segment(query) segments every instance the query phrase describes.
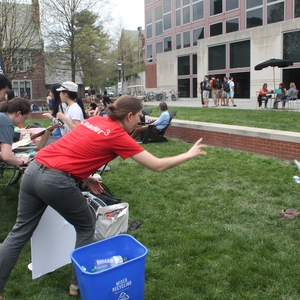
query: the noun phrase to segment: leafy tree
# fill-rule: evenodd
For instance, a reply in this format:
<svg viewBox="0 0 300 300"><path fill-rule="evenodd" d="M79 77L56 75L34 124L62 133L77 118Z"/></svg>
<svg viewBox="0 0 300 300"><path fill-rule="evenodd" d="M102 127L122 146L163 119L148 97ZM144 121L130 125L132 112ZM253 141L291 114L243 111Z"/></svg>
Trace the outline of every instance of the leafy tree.
<svg viewBox="0 0 300 300"><path fill-rule="evenodd" d="M5 72L8 77L12 79L21 71L31 72L35 70L36 73L44 70L38 70L39 60L43 60L42 51L43 53L43 41L40 34L39 27L39 19L36 19L36 13L35 9L39 9L38 2L33 0L33 4L37 6L33 6L29 4L20 4L20 2L16 0L6 0L0 2L0 50L3 55Z"/></svg>
<svg viewBox="0 0 300 300"><path fill-rule="evenodd" d="M48 63L57 67L61 72L71 70L71 80L76 82L76 73L85 71L89 80L98 69L101 58L101 52L105 51L105 44L108 38L102 26L101 15L97 8L101 6L101 10L105 11L106 0L52 0L54 1L43 0L43 18L45 35L48 40L47 49L50 53L54 53Z"/></svg>

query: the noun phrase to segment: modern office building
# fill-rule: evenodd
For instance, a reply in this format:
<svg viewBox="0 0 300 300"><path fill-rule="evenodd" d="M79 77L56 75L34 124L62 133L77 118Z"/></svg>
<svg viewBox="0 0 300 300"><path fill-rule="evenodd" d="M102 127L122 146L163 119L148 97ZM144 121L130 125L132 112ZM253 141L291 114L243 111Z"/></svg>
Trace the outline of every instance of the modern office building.
<svg viewBox="0 0 300 300"><path fill-rule="evenodd" d="M273 57L293 60L294 65L286 69L274 68L276 89L281 81L288 86L291 81L296 83L297 88L300 88L300 0L145 0L145 35L146 65L146 90L168 91L174 88L180 92L181 97L190 98L199 97L198 88L205 74L216 75L216 77L233 76L236 87L235 92L235 98L255 98L255 93L266 81L273 90L273 68L267 68L260 71L255 71L254 66Z"/></svg>

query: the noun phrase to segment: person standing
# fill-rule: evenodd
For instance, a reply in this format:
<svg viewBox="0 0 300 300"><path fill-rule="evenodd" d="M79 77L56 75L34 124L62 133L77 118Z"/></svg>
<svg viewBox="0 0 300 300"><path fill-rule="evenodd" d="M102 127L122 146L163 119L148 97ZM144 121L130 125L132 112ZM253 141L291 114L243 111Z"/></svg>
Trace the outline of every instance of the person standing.
<svg viewBox="0 0 300 300"><path fill-rule="evenodd" d="M136 162L153 171L160 172L179 165L198 156L208 154L202 149L206 147L200 138L187 152L171 157L157 158L142 147L129 135L139 123L143 108L141 102L132 96L126 95L119 98L112 104L108 106L108 118L103 118L95 116L84 121L66 135L40 150L27 168L20 185L18 212L16 223L0 247L0 294L1 294L24 246L31 238L46 208L50 206L58 212L67 221L74 226L76 233L76 240L75 249L93 243L95 228L95 217L79 187L79 180L84 180L91 192L99 195L103 190L101 182L89 175L96 172L99 167L119 156L123 159L131 158ZM79 293L77 276L73 266L71 284L69 292L70 296L77 296Z"/></svg>
<svg viewBox="0 0 300 300"><path fill-rule="evenodd" d="M203 89L203 95L204 103L203 107L208 107L209 101L209 95L211 90L211 86L210 84L208 75L206 75L204 76Z"/></svg>
<svg viewBox="0 0 300 300"><path fill-rule="evenodd" d="M228 77L225 76L224 78L223 85L223 91L222 95L224 104L224 106L229 106L229 100L230 86L228 81Z"/></svg>
<svg viewBox="0 0 300 300"><path fill-rule="evenodd" d="M61 127L61 135L63 136L78 125L84 120L85 113L84 109L81 108L76 101L77 98L78 86L76 83L68 81L62 83L62 85L55 90L60 92L60 98L63 103L67 103L68 106L65 112L65 114L59 111L56 115L58 119L62 120L65 123L63 127Z"/></svg>
<svg viewBox="0 0 300 300"><path fill-rule="evenodd" d="M233 77L229 77L229 81L228 81L230 88L229 97L231 100L231 102L234 108L235 107L237 106L234 104L234 97L235 85L233 79Z"/></svg>
<svg viewBox="0 0 300 300"><path fill-rule="evenodd" d="M213 74L210 81L211 91L211 95L213 99L214 103L213 107L217 107L218 105L218 84L216 79L214 75Z"/></svg>
<svg viewBox="0 0 300 300"><path fill-rule="evenodd" d="M202 107L204 107L203 91L203 90L204 80L200 82L199 89L200 96Z"/></svg>
<svg viewBox="0 0 300 300"><path fill-rule="evenodd" d="M61 99L60 98L60 92L56 90L61 86L58 84L53 84L50 88L50 90L49 95L52 100L53 98L52 113L43 113L43 116L50 119L53 125L59 123L59 121L57 118L57 113L60 112L64 114L66 112L67 108L67 103L62 103ZM53 136L61 137L62 136L61 131L61 127L64 127L62 126L55 128L52 133Z"/></svg>

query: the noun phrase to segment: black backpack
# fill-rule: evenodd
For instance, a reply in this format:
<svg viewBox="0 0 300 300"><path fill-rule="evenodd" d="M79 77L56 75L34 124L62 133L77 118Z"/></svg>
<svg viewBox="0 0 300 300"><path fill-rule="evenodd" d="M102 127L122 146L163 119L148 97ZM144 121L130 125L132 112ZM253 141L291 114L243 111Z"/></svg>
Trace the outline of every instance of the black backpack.
<svg viewBox="0 0 300 300"><path fill-rule="evenodd" d="M225 92L230 92L230 87L229 82L225 82L224 80L223 87Z"/></svg>
<svg viewBox="0 0 300 300"><path fill-rule="evenodd" d="M204 82L204 89L207 90L211 90L211 86L209 81L208 80Z"/></svg>
<svg viewBox="0 0 300 300"><path fill-rule="evenodd" d="M220 83L219 79L215 79L213 83L213 87L216 89L219 89L220 87Z"/></svg>

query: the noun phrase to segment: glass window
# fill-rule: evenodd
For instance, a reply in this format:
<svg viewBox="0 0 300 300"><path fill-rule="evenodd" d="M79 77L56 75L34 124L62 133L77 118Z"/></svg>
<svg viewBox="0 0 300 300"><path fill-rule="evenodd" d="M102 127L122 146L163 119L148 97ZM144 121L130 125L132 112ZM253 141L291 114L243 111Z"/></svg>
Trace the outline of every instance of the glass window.
<svg viewBox="0 0 300 300"><path fill-rule="evenodd" d="M226 11L228 11L239 8L239 0L226 0Z"/></svg>
<svg viewBox="0 0 300 300"><path fill-rule="evenodd" d="M230 44L230 68L236 68L249 67L250 65L250 41L248 40L249 41L245 41L233 43Z"/></svg>
<svg viewBox="0 0 300 300"><path fill-rule="evenodd" d="M185 56L181 57L178 57L178 76L186 75L190 75L190 56Z"/></svg>
<svg viewBox="0 0 300 300"><path fill-rule="evenodd" d="M163 32L162 27L162 20L155 23L156 35L157 36L162 35L162 30Z"/></svg>
<svg viewBox="0 0 300 300"><path fill-rule="evenodd" d="M151 4L152 0L146 0L146 5L147 5Z"/></svg>
<svg viewBox="0 0 300 300"><path fill-rule="evenodd" d="M295 18L300 17L300 0L295 0L295 7L294 16Z"/></svg>
<svg viewBox="0 0 300 300"><path fill-rule="evenodd" d="M163 51L163 43L162 42L158 42L157 44L156 42L156 54L164 52Z"/></svg>
<svg viewBox="0 0 300 300"><path fill-rule="evenodd" d="M247 12L247 28L253 28L251 27L261 26L263 23L263 12L262 8L257 9L253 10Z"/></svg>
<svg viewBox="0 0 300 300"><path fill-rule="evenodd" d="M151 24L152 22L152 10L148 10L147 12L146 10L146 24Z"/></svg>
<svg viewBox="0 0 300 300"><path fill-rule="evenodd" d="M184 79L178 79L178 92L180 95L180 97L187 98L191 97L190 96L190 79L188 78Z"/></svg>
<svg viewBox="0 0 300 300"><path fill-rule="evenodd" d="M181 0L176 0L176 9L177 9L181 7Z"/></svg>
<svg viewBox="0 0 300 300"><path fill-rule="evenodd" d="M294 32L284 33L283 36L283 58L286 59L291 60L295 63L296 62L300 62L300 54L299 50L300 36L300 31L296 31Z"/></svg>
<svg viewBox="0 0 300 300"><path fill-rule="evenodd" d="M190 4L190 0L183 0L183 6L188 5Z"/></svg>
<svg viewBox="0 0 300 300"><path fill-rule="evenodd" d="M284 2L280 2L282 3L271 4L273 5L268 5L267 10L267 22L268 24L283 21L284 19Z"/></svg>
<svg viewBox="0 0 300 300"><path fill-rule="evenodd" d="M193 45L197 45L197 40L199 39L203 39L204 37L204 27L200 27L202 28L197 28L193 30Z"/></svg>
<svg viewBox="0 0 300 300"><path fill-rule="evenodd" d="M233 31L238 31L239 29L239 20L238 18L234 18L234 19L227 20L226 23L226 33L235 32Z"/></svg>
<svg viewBox="0 0 300 300"><path fill-rule="evenodd" d="M183 46L184 48L189 47L190 47L190 31L186 31L188 32L184 32L183 35Z"/></svg>
<svg viewBox="0 0 300 300"><path fill-rule="evenodd" d="M148 44L147 47L147 62L152 62L153 60L152 48L152 44Z"/></svg>
<svg viewBox="0 0 300 300"><path fill-rule="evenodd" d="M176 35L176 49L181 49L181 33L177 34Z"/></svg>
<svg viewBox="0 0 300 300"><path fill-rule="evenodd" d="M246 9L262 5L263 4L263 0L247 0L246 8L248 8Z"/></svg>
<svg viewBox="0 0 300 300"><path fill-rule="evenodd" d="M183 24L191 23L190 22L190 6L187 6L183 8Z"/></svg>
<svg viewBox="0 0 300 300"><path fill-rule="evenodd" d="M176 10L176 26L180 26L181 24L181 10Z"/></svg>
<svg viewBox="0 0 300 300"><path fill-rule="evenodd" d="M193 74L197 74L197 56L195 53L192 58L193 60Z"/></svg>
<svg viewBox="0 0 300 300"><path fill-rule="evenodd" d="M164 15L164 30L166 30L171 29L172 25L171 24L171 13Z"/></svg>
<svg viewBox="0 0 300 300"><path fill-rule="evenodd" d="M221 35L222 33L222 22L218 23L210 25L210 36L212 36Z"/></svg>
<svg viewBox="0 0 300 300"><path fill-rule="evenodd" d="M171 0L165 0L163 1L164 7L164 13L172 12L171 11Z"/></svg>
<svg viewBox="0 0 300 300"><path fill-rule="evenodd" d="M203 19L204 17L204 1L199 1L193 4L193 21L200 20L198 19Z"/></svg>
<svg viewBox="0 0 300 300"><path fill-rule="evenodd" d="M172 51L172 38L170 35L169 37L165 37L164 40L164 52Z"/></svg>
<svg viewBox="0 0 300 300"><path fill-rule="evenodd" d="M209 47L209 52L208 50L209 56L209 70L212 70L225 69L226 65L226 49L225 45L218 45L220 46Z"/></svg>
<svg viewBox="0 0 300 300"><path fill-rule="evenodd" d="M163 20L162 19L162 5L158 6L155 8L155 21Z"/></svg>
<svg viewBox="0 0 300 300"><path fill-rule="evenodd" d="M222 0L210 0L210 16L211 16L222 13L223 9L222 8Z"/></svg>
<svg viewBox="0 0 300 300"><path fill-rule="evenodd" d="M146 26L147 34L147 38L152 38L152 24L150 24Z"/></svg>

